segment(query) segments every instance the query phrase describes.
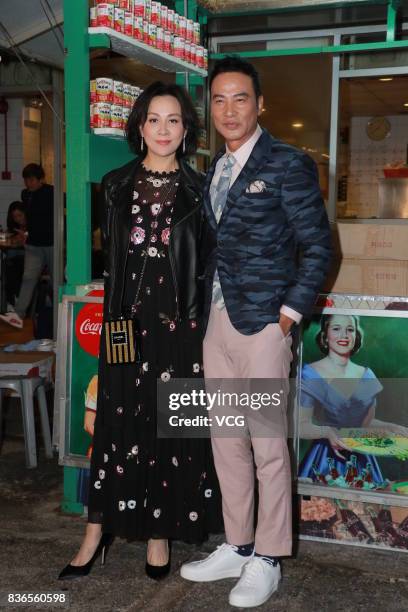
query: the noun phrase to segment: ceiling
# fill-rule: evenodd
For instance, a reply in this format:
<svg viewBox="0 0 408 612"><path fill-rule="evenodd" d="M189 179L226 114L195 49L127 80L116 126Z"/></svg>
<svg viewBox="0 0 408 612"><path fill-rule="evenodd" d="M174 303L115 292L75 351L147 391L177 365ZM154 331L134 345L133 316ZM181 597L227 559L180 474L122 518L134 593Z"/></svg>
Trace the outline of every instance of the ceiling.
<svg viewBox="0 0 408 612"><path fill-rule="evenodd" d="M12 46L4 28L23 54L30 59L63 69L64 56L63 51L63 38L60 26L63 22L63 0L0 0L1 7L0 16L0 48L3 52L9 50L12 54Z"/></svg>
<svg viewBox="0 0 408 612"><path fill-rule="evenodd" d="M364 78L342 79L340 91L340 113L342 120L346 122L352 116L375 116L404 114L408 113L408 107L403 106L408 102L408 76L394 76L388 81L381 81L378 77L372 78Z"/></svg>

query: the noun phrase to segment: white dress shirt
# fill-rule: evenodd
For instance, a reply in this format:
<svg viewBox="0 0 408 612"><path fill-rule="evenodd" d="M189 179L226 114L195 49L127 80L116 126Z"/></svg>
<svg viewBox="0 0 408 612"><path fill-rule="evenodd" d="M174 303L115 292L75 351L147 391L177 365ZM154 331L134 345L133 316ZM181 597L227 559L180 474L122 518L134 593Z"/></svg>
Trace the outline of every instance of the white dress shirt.
<svg viewBox="0 0 408 612"><path fill-rule="evenodd" d="M214 194L225 162L228 155L233 155L235 162L231 172L230 189L248 160L256 143L262 134L262 130L258 123L256 129L256 130L248 140L235 151L230 151L227 145L225 154L218 160L210 187L210 194L211 204L213 205ZM293 309L283 304L280 309L281 314L283 314L289 317L294 321L299 324L302 318L302 315ZM219 283L218 274L216 273L215 283Z"/></svg>

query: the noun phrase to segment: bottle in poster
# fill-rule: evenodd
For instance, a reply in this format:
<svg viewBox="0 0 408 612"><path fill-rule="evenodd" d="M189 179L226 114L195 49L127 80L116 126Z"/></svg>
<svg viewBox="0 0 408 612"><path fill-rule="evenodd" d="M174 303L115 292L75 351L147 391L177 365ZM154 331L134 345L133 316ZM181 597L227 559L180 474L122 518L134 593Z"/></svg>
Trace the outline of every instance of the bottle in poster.
<svg viewBox="0 0 408 612"><path fill-rule="evenodd" d="M335 502L339 508L340 516L343 523L346 527L350 534L355 538L362 542L371 543L374 541L371 535L360 518L356 515L354 511L348 508L346 503L341 501L337 499Z"/></svg>
<svg viewBox="0 0 408 612"><path fill-rule="evenodd" d="M330 475L333 480L336 480L340 475L336 467L335 468L335 463L333 458L329 457L327 460L328 465L329 467L329 471Z"/></svg>
<svg viewBox="0 0 408 612"><path fill-rule="evenodd" d="M387 522L388 524L391 518L391 524L392 522L392 518L387 512L383 513L381 509L378 513L372 506L367 506L367 511L369 515L374 526L375 530L377 534L376 539L377 543L384 544L388 546L393 546L394 539L391 534L389 529L390 528L386 529Z"/></svg>

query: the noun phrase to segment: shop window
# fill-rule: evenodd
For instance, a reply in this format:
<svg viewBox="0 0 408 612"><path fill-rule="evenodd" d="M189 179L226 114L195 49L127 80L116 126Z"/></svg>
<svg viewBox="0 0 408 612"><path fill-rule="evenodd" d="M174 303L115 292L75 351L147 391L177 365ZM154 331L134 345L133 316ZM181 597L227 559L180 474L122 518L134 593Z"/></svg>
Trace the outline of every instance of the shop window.
<svg viewBox="0 0 408 612"><path fill-rule="evenodd" d="M408 48L399 48L389 51L375 51L368 53L361 53L361 52L345 54L341 60L341 69L346 70L374 68L405 67L408 65ZM379 32L381 33L347 36L342 37L341 44L362 44L380 42L384 42L385 36L383 32ZM408 40L408 31L405 30L399 37L400 40Z"/></svg>
<svg viewBox="0 0 408 612"><path fill-rule="evenodd" d="M340 84L338 169L337 173L338 179L337 217L342 218L408 218L408 85L408 76L390 76L365 78L343 78Z"/></svg>

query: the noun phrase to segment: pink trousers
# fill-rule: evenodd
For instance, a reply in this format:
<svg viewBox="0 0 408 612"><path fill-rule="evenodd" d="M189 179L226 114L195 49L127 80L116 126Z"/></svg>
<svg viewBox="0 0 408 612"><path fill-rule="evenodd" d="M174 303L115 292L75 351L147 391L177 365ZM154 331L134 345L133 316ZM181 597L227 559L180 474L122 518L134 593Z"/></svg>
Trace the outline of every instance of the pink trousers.
<svg viewBox="0 0 408 612"><path fill-rule="evenodd" d="M227 543L241 545L255 541L256 553L284 557L292 553L291 469L286 436L254 437L217 437L215 433L212 437L212 445L216 470L220 484ZM278 323L269 324L261 331L250 336L239 333L231 324L226 308L220 310L212 305L204 343L204 370L206 379L221 379L288 378L292 356L291 348L292 340L290 335L285 338ZM258 519L255 533L254 527L254 499L255 477L258 481L259 496Z"/></svg>

